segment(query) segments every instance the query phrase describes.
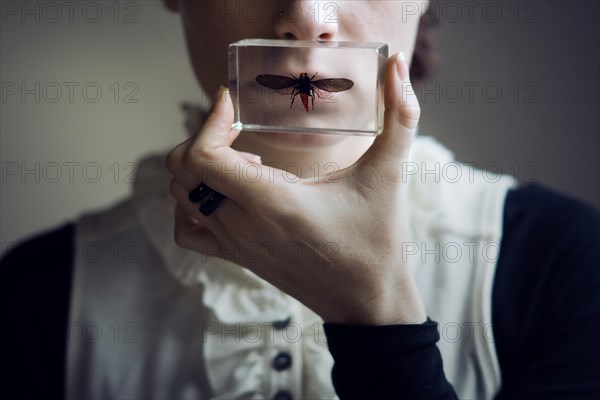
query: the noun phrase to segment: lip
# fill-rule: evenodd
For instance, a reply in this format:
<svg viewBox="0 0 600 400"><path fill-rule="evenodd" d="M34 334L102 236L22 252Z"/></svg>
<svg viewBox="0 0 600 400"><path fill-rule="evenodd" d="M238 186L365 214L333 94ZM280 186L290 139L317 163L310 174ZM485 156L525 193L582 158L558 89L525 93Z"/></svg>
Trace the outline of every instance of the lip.
<svg viewBox="0 0 600 400"><path fill-rule="evenodd" d="M261 102L245 102L243 106L253 108L257 112L264 112L270 109L273 112L277 113L285 111L285 115L279 114L277 119L282 123L287 119L289 124L290 121L299 121L306 118L317 119L323 117L332 116L339 101L337 96L342 94L316 90L314 98L314 109L312 106L312 100L309 99L310 105L310 111L306 112L302 105L300 97L297 93L292 104L291 94L294 88L289 88L289 94L257 85L255 81L250 81L243 84L241 88L241 93L249 93L259 87L262 92L260 98L265 99ZM322 97L318 97L320 92Z"/></svg>
<svg viewBox="0 0 600 400"><path fill-rule="evenodd" d="M289 76L290 72L298 78L300 73L307 73L310 78L321 79L341 77L342 71L340 71L340 67L336 65L326 64L314 57L303 62L298 62L294 60L285 60L281 66L275 66L276 70L282 72L279 74Z"/></svg>
<svg viewBox="0 0 600 400"><path fill-rule="evenodd" d="M266 72L265 73L276 75L279 75L291 77L292 75L298 79L301 73L307 73L310 78L317 75L317 79L321 79L325 77L327 69L324 65L313 63L301 65L297 63L287 62L283 65L275 65Z"/></svg>
<svg viewBox="0 0 600 400"><path fill-rule="evenodd" d="M307 73L311 78L316 74L320 80L333 74L332 65L327 65L324 63L316 49L293 49L293 51L281 55L276 62L265 65L265 73L277 75L288 76L291 74L297 78L299 77L300 73Z"/></svg>

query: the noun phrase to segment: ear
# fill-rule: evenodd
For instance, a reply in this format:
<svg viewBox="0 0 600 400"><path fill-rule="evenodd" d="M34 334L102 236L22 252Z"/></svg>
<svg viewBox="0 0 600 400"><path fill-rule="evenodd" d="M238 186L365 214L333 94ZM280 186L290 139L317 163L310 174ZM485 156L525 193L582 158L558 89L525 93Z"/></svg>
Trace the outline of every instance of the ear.
<svg viewBox="0 0 600 400"><path fill-rule="evenodd" d="M164 5L169 11L174 12L179 12L180 8L179 0L163 0Z"/></svg>

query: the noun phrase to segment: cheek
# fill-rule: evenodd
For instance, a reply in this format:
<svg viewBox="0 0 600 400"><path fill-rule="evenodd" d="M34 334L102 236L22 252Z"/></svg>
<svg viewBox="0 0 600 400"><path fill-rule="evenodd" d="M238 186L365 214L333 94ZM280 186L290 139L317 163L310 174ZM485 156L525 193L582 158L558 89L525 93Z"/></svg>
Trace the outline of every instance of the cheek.
<svg viewBox="0 0 600 400"><path fill-rule="evenodd" d="M345 40L371 42L382 42L388 44L390 55L403 50L408 56L413 53L420 17L416 12L406 13L406 8L402 1L387 1L365 2L351 2L340 11L341 30Z"/></svg>
<svg viewBox="0 0 600 400"><path fill-rule="evenodd" d="M225 47L231 43L242 39L272 36L272 10L261 6L260 1L249 2L243 1L229 1L209 2L196 0L183 2L182 9L183 21L187 32L199 40L208 41L215 45L219 44Z"/></svg>
<svg viewBox="0 0 600 400"><path fill-rule="evenodd" d="M227 85L228 77L228 44L238 40L229 33L226 34L222 32L223 26L219 26L214 24L203 24L202 26L196 25L186 25L186 39L189 55L195 75L201 85L208 95L208 99L212 99L212 95L220 85Z"/></svg>
<svg viewBox="0 0 600 400"><path fill-rule="evenodd" d="M197 79L208 95L208 99L212 99L212 95L217 89L219 85L227 85L228 79L228 45L242 39L258 37L268 37L269 27L262 23L251 23L236 22L235 16L221 22L221 18L217 16L207 17L203 9L193 4L201 4L192 2L191 5L184 6L183 15L183 22L189 55Z"/></svg>
<svg viewBox="0 0 600 400"><path fill-rule="evenodd" d="M194 30L190 31L186 31L188 52L196 78L208 95L207 101L211 100L213 94L220 84L226 84L227 80L227 49L226 45L222 46L214 41L206 40Z"/></svg>

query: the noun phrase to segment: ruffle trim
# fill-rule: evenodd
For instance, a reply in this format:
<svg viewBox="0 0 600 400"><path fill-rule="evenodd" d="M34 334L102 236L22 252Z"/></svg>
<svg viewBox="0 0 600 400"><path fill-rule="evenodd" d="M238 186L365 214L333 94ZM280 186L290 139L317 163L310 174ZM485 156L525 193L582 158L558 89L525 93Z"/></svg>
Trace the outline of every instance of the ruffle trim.
<svg viewBox="0 0 600 400"><path fill-rule="evenodd" d="M162 258L170 274L183 285L201 284L204 288L203 297L204 306L211 308L221 321L227 323L232 322L271 321L287 318L293 306L297 301L250 271L226 260L214 257L201 255L178 247L174 240L174 214L175 202L168 190L171 177L164 164L164 155L153 155L142 160L138 167L134 189L133 200L140 223L146 234ZM433 163L444 163L453 161L453 154L431 137L417 136L411 149L409 168L417 168L418 172L407 176L411 223L415 240L427 237L426 229L431 229L438 217L435 211L441 209L439 203L442 198L442 187L432 179L421 180L424 168L433 168Z"/></svg>
<svg viewBox="0 0 600 400"><path fill-rule="evenodd" d="M140 223L147 236L162 258L170 274L183 285L192 285L201 284L203 288L203 304L213 310L219 320L225 323L260 321L271 321L288 318L292 306L297 301L246 269L222 259L203 255L180 248L174 241L174 216L175 202L168 191L170 176L164 165L164 156L159 155L143 159L139 164L134 188L133 199Z"/></svg>

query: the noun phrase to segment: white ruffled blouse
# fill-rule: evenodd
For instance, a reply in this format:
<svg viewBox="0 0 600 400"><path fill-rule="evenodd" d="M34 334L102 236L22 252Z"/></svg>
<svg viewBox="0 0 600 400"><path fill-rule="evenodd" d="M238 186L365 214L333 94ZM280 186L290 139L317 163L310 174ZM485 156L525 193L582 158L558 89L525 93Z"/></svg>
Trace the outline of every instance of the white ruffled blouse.
<svg viewBox="0 0 600 400"><path fill-rule="evenodd" d="M332 359L328 351L321 319L297 301L247 270L226 261L181 249L173 242L174 202L168 191L170 178L162 155L145 159L139 164L133 196L107 210L82 216L76 225L76 254L69 327L67 394L72 399L247 399L331 399L336 397L331 382ZM429 316L440 323L441 328L475 329L469 340L442 336L439 345L447 378L461 397L490 399L500 386L500 374L490 326L491 320L491 290L496 260L479 251L458 261L445 257L423 257L420 250L414 273ZM455 182L432 175L412 174L408 183L413 242L417 248L435 249L437 244L500 243L504 194L514 183L511 177L501 177L495 182L471 176L463 165L463 178ZM417 136L410 157L420 171L454 163L452 154L431 138Z"/></svg>

